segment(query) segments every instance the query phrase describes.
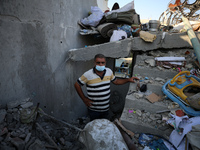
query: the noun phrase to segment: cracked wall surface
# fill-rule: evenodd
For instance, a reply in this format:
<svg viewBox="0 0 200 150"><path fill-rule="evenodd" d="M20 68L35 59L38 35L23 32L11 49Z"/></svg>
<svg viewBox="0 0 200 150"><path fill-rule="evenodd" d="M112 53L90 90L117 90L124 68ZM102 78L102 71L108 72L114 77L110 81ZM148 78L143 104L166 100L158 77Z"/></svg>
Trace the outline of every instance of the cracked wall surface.
<svg viewBox="0 0 200 150"><path fill-rule="evenodd" d="M56 0L37 0L33 1L29 0L22 0L14 1L0 0L0 43L1 47L0 56L0 69L2 70L0 74L0 107L5 107L8 102L18 100L22 100L28 97L32 98L35 104L40 103L40 107L50 114L57 117L68 120L81 115L87 111L84 105L75 92L74 88L74 84L77 78L86 70L94 65L90 62L82 63L67 61L68 55L68 51L73 48L80 48L86 45L94 44L99 41L87 39L80 36L78 32L80 28L77 23L77 21L87 16L91 6L96 6L96 0L85 0L81 1L77 0Z"/></svg>

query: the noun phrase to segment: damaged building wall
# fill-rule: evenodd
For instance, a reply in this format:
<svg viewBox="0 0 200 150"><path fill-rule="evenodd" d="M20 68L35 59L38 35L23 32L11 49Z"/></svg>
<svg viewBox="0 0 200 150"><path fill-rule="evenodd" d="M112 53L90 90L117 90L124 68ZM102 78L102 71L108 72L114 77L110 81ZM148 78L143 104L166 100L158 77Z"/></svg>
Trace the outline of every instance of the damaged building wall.
<svg viewBox="0 0 200 150"><path fill-rule="evenodd" d="M0 101L1 107L5 107L8 102L13 101L19 101L29 97L33 99L34 104L39 102L42 109L54 116L65 119L71 119L83 114L85 110L81 108L85 107L78 97L74 89L74 83L77 77L86 70L94 65L89 61L84 63L67 61L67 53L69 49L83 47L86 45L95 44L99 42L98 40L82 37L78 34L79 26L77 25L77 21L87 16L91 6L96 6L96 0L85 0L81 1L77 0L63 1L59 0L55 1L43 0L29 1L31 0L8 1L2 0L0 2L0 43L1 47L0 56L1 71L0 76Z"/></svg>

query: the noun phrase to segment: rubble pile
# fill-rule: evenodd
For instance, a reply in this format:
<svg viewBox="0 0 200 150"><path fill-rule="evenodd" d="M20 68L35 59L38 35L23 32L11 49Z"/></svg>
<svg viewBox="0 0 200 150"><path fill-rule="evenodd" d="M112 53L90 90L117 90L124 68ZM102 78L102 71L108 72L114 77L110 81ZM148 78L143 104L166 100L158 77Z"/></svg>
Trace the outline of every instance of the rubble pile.
<svg viewBox="0 0 200 150"><path fill-rule="evenodd" d="M155 74L153 75L155 76L158 72L160 75L166 72L167 76L165 74L164 80L166 80L162 82L165 82L170 79L171 79L177 74L182 71L190 71L191 74L200 77L200 67L199 65L193 49L174 49L176 50L171 50L166 52L165 50L152 51L138 55L137 58L136 63L134 67L134 75L143 78L147 77L151 80L144 81L147 82L152 82L151 79L152 81L151 73ZM163 59L163 60L167 58L171 59L175 59L175 61L162 61L161 63L156 60L156 58ZM180 59L178 60L176 62L176 59ZM154 72L152 71L150 70L154 70ZM150 75L149 71L151 71ZM179 60L182 59L181 61Z"/></svg>
<svg viewBox="0 0 200 150"><path fill-rule="evenodd" d="M187 49L176 49L170 50L162 49L155 51L151 51L144 53L138 53L137 56L136 63L133 69L133 75L141 79L135 84L130 84L128 92L126 98L126 103L121 118L120 118L122 122L127 129L132 130L135 134L133 140L135 144L138 149L144 149L147 145L142 145L140 139L141 133L145 134L158 135L168 140L174 145L170 145L181 149L186 143L180 141L176 141L176 139L186 139L182 138L187 134L187 129L190 130L192 126L199 125L199 115L195 115L200 112L197 110L193 114L180 104L180 102L170 99L169 95L165 94L164 91L167 88L163 88L166 84L178 74L181 74L184 70L184 72L188 72L194 76L200 77L199 65L196 57L194 53L194 50L185 48ZM191 86L184 88L184 94L191 98L190 96L198 97L198 94L200 89L196 87ZM159 63L156 61L164 59L163 63ZM179 120L182 124L179 124L175 121ZM173 62L169 59L173 58ZM159 57L159 59L154 59Z"/></svg>
<svg viewBox="0 0 200 150"><path fill-rule="evenodd" d="M37 107L33 106L33 102L29 98L22 101L15 101L7 103L7 109L0 109L0 149L3 150L16 150L14 149L21 150L30 150L61 149L84 149L84 145L81 144L77 139L79 131L75 129L78 129L84 126L86 119L78 122L74 122L74 129L68 126L50 116L46 115L37 105Z"/></svg>

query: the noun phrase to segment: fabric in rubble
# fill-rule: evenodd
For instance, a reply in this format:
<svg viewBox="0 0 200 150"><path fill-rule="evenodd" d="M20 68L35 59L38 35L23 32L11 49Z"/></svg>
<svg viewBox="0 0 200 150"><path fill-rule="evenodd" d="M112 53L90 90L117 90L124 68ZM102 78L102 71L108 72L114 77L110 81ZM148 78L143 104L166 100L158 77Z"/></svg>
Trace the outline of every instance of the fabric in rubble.
<svg viewBox="0 0 200 150"><path fill-rule="evenodd" d="M109 12L105 13L105 16L107 16L113 13L126 12L131 10L134 9L134 1L131 2L127 4L121 8L116 10L113 10Z"/></svg>
<svg viewBox="0 0 200 150"><path fill-rule="evenodd" d="M133 36L132 35L132 29L130 25L124 25L120 27L117 28L124 31L127 33L127 37Z"/></svg>
<svg viewBox="0 0 200 150"><path fill-rule="evenodd" d="M109 22L113 22L118 23L123 22L129 24L133 24L134 22L134 16L136 13L135 14L135 9L130 10L125 12L114 12L111 14L107 16L106 17L106 21Z"/></svg>
<svg viewBox="0 0 200 150"><path fill-rule="evenodd" d="M111 37L113 33L113 30L117 30L117 25L113 23L106 23L99 25L97 28L97 29L101 35L105 38Z"/></svg>
<svg viewBox="0 0 200 150"><path fill-rule="evenodd" d="M96 27L99 23L103 17L104 15L104 14L100 8L96 6L91 6L91 13L93 13L89 16L83 19L81 19L81 23L87 26L89 26Z"/></svg>
<svg viewBox="0 0 200 150"><path fill-rule="evenodd" d="M122 40L128 37L127 36L127 35L125 31L119 30L114 30L112 35L110 39L110 42Z"/></svg>

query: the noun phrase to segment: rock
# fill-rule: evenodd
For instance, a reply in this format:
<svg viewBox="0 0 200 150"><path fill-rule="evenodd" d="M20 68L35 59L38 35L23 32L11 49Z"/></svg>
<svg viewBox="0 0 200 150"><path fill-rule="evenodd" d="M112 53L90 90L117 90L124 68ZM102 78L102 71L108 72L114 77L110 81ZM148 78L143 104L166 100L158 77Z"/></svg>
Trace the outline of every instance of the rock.
<svg viewBox="0 0 200 150"><path fill-rule="evenodd" d="M162 115L160 114L155 114L155 118L160 119L162 119Z"/></svg>
<svg viewBox="0 0 200 150"><path fill-rule="evenodd" d="M29 146L28 150L46 150L46 148L45 147L39 139L36 139L34 143L33 143Z"/></svg>
<svg viewBox="0 0 200 150"><path fill-rule="evenodd" d="M4 139L4 138L0 136L0 144Z"/></svg>
<svg viewBox="0 0 200 150"><path fill-rule="evenodd" d="M65 145L67 149L70 149L73 145L71 142L67 141L65 141Z"/></svg>
<svg viewBox="0 0 200 150"><path fill-rule="evenodd" d="M13 122L13 115L9 113L7 113L6 118L7 123L9 123Z"/></svg>
<svg viewBox="0 0 200 150"><path fill-rule="evenodd" d="M156 120L157 120L157 119L154 114L151 114L150 117L150 119L154 120L152 121Z"/></svg>
<svg viewBox="0 0 200 150"><path fill-rule="evenodd" d="M146 120L150 123L152 120L149 118Z"/></svg>
<svg viewBox="0 0 200 150"><path fill-rule="evenodd" d="M4 142L10 142L11 140L11 136L10 138L11 135L9 131L4 140Z"/></svg>
<svg viewBox="0 0 200 150"><path fill-rule="evenodd" d="M21 101L21 105L22 105L30 101L30 98L26 98L22 100Z"/></svg>
<svg viewBox="0 0 200 150"><path fill-rule="evenodd" d="M9 109L17 107L20 103L19 101L12 101L7 103L7 108Z"/></svg>
<svg viewBox="0 0 200 150"><path fill-rule="evenodd" d="M161 120L157 120L157 123L160 124L163 122Z"/></svg>
<svg viewBox="0 0 200 150"><path fill-rule="evenodd" d="M135 134L134 135L135 138L139 138L140 134L137 133Z"/></svg>
<svg viewBox="0 0 200 150"><path fill-rule="evenodd" d="M134 93L134 94L137 99L142 98L143 98L144 94L142 93Z"/></svg>
<svg viewBox="0 0 200 150"><path fill-rule="evenodd" d="M13 111L13 109L7 109L7 113L12 113Z"/></svg>
<svg viewBox="0 0 200 150"><path fill-rule="evenodd" d="M148 112L147 111L146 116L150 116L150 112Z"/></svg>
<svg viewBox="0 0 200 150"><path fill-rule="evenodd" d="M165 79L159 78L161 77L157 77L156 76L155 81L162 82L166 83L165 82Z"/></svg>
<svg viewBox="0 0 200 150"><path fill-rule="evenodd" d="M8 133L8 129L5 127L2 131L1 129L0 136L1 136L7 133Z"/></svg>
<svg viewBox="0 0 200 150"><path fill-rule="evenodd" d="M59 138L59 142L63 145L65 145L65 141L64 138Z"/></svg>
<svg viewBox="0 0 200 150"><path fill-rule="evenodd" d="M18 112L18 108L14 108L13 107L12 112L16 113L14 112Z"/></svg>
<svg viewBox="0 0 200 150"><path fill-rule="evenodd" d="M159 66L156 67L161 71L163 70L163 68Z"/></svg>
<svg viewBox="0 0 200 150"><path fill-rule="evenodd" d="M136 110L136 114L139 116L142 116L142 114L141 110Z"/></svg>
<svg viewBox="0 0 200 150"><path fill-rule="evenodd" d="M25 109L30 107L33 106L33 102L28 102L19 106L21 106L21 107Z"/></svg>
<svg viewBox="0 0 200 150"><path fill-rule="evenodd" d="M186 68L190 69L194 67L193 66L192 64L189 64L185 65L185 69Z"/></svg>
<svg viewBox="0 0 200 150"><path fill-rule="evenodd" d="M0 123L2 123L3 122L5 117L7 113L5 109L1 109L0 112Z"/></svg>
<svg viewBox="0 0 200 150"><path fill-rule="evenodd" d="M31 136L31 133L28 133L25 139L25 143L26 143L30 140Z"/></svg>
<svg viewBox="0 0 200 150"><path fill-rule="evenodd" d="M145 62L146 63L150 65L152 67L156 66L155 65L155 60L153 59L146 59Z"/></svg>
<svg viewBox="0 0 200 150"><path fill-rule="evenodd" d="M25 142L21 139L17 137L12 139L11 138L11 142L17 149L18 150L24 150L25 144Z"/></svg>
<svg viewBox="0 0 200 150"><path fill-rule="evenodd" d="M11 134L11 136L16 137L17 137L21 134L15 131L12 131Z"/></svg>
<svg viewBox="0 0 200 150"><path fill-rule="evenodd" d="M19 121L20 117L20 114L17 112L16 112L11 115L13 115L13 119L16 119L14 120Z"/></svg>
<svg viewBox="0 0 200 150"><path fill-rule="evenodd" d="M15 147L5 146L7 145L2 145L2 144L1 142L0 149L1 150L16 150Z"/></svg>
<svg viewBox="0 0 200 150"><path fill-rule="evenodd" d="M25 139L26 135L27 134L22 133L24 134L20 134L19 137L20 138Z"/></svg>

